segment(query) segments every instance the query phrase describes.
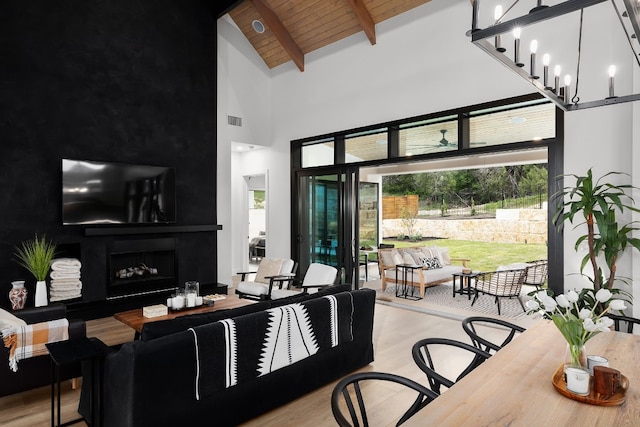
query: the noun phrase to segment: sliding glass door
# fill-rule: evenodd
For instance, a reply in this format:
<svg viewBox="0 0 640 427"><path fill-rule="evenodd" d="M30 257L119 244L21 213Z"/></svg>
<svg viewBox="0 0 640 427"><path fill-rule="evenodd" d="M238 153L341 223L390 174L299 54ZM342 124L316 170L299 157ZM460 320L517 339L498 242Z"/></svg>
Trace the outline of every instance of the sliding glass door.
<svg viewBox="0 0 640 427"><path fill-rule="evenodd" d="M299 263L299 271L302 276L310 264L315 262L335 266L339 271L343 282L347 283L358 282L354 271L357 267L355 248L355 235L357 228L357 181L357 170L350 171L345 168L332 168L323 173L298 173L296 181L297 187L297 201L293 218L296 223L295 258Z"/></svg>

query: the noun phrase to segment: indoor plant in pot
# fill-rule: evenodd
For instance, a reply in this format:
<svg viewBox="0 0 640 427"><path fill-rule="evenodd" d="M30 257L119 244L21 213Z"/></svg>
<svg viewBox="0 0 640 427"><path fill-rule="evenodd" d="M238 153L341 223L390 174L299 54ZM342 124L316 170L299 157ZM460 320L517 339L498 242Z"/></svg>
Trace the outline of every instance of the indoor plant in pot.
<svg viewBox="0 0 640 427"><path fill-rule="evenodd" d="M610 172L594 181L592 170L590 168L585 176L567 175L575 178L575 185L566 187L555 195L558 201L558 212L553 219L560 229L566 220L573 224L576 216L584 218L584 222L577 223L576 227L585 224L587 228L587 233L579 237L575 244L576 251L585 240L589 250L581 262L580 271L582 273L587 263L591 264L593 275L590 279L593 284L594 291L598 292L602 287L614 292L619 292L614 287L615 280L628 281L616 276L616 263L619 255L626 250L629 245L640 250L640 239L633 237L632 233L638 229L633 222L620 226L617 221L616 214L624 212L624 209L639 212L633 205L634 201L627 192L637 188L629 184L615 185L604 181L608 177L615 175L627 175L620 172ZM598 263L598 258L602 254L608 270L608 277Z"/></svg>
<svg viewBox="0 0 640 427"><path fill-rule="evenodd" d="M46 277L55 254L56 245L52 242L47 240L44 236L40 237L36 234L33 239L22 242L21 246L16 248L15 256L18 258L18 263L32 273L36 280L35 305L36 307L48 305L46 283Z"/></svg>

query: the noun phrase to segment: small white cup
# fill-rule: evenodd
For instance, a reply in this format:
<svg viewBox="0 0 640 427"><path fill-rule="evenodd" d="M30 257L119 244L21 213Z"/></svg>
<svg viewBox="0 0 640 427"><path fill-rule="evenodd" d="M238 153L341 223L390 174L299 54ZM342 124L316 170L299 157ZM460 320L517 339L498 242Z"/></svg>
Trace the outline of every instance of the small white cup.
<svg viewBox="0 0 640 427"><path fill-rule="evenodd" d="M167 297L166 304L168 308L172 308L172 300L173 300L170 296L168 299Z"/></svg>
<svg viewBox="0 0 640 427"><path fill-rule="evenodd" d="M196 299L196 306L199 306L203 304L203 300L202 296L197 296Z"/></svg>
<svg viewBox="0 0 640 427"><path fill-rule="evenodd" d="M576 394L583 395L588 395L590 390L589 389L590 376L588 371L583 369L578 368L566 367L564 370L566 375L567 389L572 392Z"/></svg>
<svg viewBox="0 0 640 427"><path fill-rule="evenodd" d="M590 375L593 375L593 368L596 366L604 366L608 367L609 365L608 359L602 356L596 355L588 355L587 358L587 365Z"/></svg>

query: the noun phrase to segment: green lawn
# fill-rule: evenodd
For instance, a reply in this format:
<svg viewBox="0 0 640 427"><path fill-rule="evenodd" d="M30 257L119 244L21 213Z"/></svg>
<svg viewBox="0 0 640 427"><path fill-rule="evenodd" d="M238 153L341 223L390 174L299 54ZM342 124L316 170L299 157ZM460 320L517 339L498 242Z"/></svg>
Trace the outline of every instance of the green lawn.
<svg viewBox="0 0 640 427"><path fill-rule="evenodd" d="M386 243L394 244L396 248L411 246L431 246L435 245L449 248L449 253L452 258L466 258L471 260L467 265L474 270L487 271L494 271L498 266L518 262L523 262L547 258L547 247L543 244L526 244L510 243L482 242L444 239L428 240L414 242L382 241Z"/></svg>

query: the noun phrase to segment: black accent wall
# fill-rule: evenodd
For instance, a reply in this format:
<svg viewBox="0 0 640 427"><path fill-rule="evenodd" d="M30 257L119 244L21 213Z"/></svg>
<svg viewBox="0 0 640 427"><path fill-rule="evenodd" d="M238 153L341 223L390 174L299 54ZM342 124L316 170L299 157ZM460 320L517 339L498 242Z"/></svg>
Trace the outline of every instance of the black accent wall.
<svg viewBox="0 0 640 427"><path fill-rule="evenodd" d="M7 296L11 280L26 280L30 294L26 306L33 306L34 279L13 260L14 246L38 233L59 243L62 254L81 257L84 302L101 301L106 297L107 249L113 240L170 237L178 238L179 281L192 280L216 283L216 231L181 232L181 227L154 226L141 235L131 228L131 234L85 233L86 226L63 226L61 219L61 158L67 158L168 166L176 167L177 226L216 224L216 24L206 0L30 0L3 2L0 16L0 306L9 307Z"/></svg>

